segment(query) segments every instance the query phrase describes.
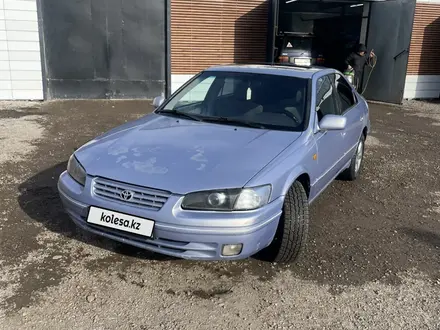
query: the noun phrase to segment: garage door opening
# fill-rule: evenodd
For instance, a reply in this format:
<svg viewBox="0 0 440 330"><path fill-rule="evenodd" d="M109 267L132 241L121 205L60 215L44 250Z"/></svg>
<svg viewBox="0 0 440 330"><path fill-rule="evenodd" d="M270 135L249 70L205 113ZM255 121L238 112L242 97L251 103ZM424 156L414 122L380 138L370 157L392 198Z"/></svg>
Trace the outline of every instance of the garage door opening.
<svg viewBox="0 0 440 330"><path fill-rule="evenodd" d="M368 19L368 10L365 14L367 3L328 2L324 3L299 1L293 2L283 1L279 4L278 21L278 30L275 36L275 62L279 62L303 65L307 65L310 57L310 64L330 67L343 71L345 67L345 59L358 43L365 43L366 18Z"/></svg>

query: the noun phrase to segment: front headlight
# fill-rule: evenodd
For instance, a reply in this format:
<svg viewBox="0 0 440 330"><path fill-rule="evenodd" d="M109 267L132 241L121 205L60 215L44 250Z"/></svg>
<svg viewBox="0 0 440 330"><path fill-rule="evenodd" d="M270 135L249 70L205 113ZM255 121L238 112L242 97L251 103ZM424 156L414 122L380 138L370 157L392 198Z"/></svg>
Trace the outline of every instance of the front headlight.
<svg viewBox="0 0 440 330"><path fill-rule="evenodd" d="M269 202L271 191L271 185L266 185L252 188L232 189L212 191L206 191L191 193L185 196L182 202L182 209L195 210L224 211L238 211L253 210L261 207L265 205Z"/></svg>
<svg viewBox="0 0 440 330"><path fill-rule="evenodd" d="M86 179L86 173L84 169L78 161L74 155L72 155L69 159L67 169L68 174L76 181L83 186L85 185Z"/></svg>

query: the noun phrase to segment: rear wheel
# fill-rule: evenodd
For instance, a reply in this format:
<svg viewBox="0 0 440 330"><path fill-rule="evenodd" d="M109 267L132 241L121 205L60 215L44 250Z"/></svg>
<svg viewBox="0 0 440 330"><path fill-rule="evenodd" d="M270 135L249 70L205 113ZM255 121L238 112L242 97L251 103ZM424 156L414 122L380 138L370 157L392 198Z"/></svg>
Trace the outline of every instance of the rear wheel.
<svg viewBox="0 0 440 330"><path fill-rule="evenodd" d="M357 146L356 151L353 156L351 160L350 167L346 169L346 170L342 172L340 177L345 180L352 181L356 180L360 173L362 168L365 145L365 136L362 134Z"/></svg>
<svg viewBox="0 0 440 330"><path fill-rule="evenodd" d="M296 181L289 190L284 200L283 210L274 239L272 243L265 249L261 253L262 258L269 261L284 263L293 262L298 258L307 241L309 218L308 198L305 190L303 186L300 182Z"/></svg>

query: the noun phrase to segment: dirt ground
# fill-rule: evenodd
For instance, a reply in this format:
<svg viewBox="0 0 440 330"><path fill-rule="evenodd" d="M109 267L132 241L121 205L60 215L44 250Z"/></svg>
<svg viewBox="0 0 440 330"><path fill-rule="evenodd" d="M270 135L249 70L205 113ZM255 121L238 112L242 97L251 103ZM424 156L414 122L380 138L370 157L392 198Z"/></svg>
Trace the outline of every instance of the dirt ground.
<svg viewBox="0 0 440 330"><path fill-rule="evenodd" d="M0 305L0 329L302 329L440 329L440 103L407 102L402 108L371 104L372 134L368 139L364 170L360 179L354 183L335 181L312 207L309 245L299 262L288 266L274 265L253 259L237 262L198 262L170 259L88 234L76 228L63 211L56 188L57 177L66 167L66 160L75 149L95 136L118 124L137 118L152 109L146 101L60 101L44 103L0 103Z"/></svg>

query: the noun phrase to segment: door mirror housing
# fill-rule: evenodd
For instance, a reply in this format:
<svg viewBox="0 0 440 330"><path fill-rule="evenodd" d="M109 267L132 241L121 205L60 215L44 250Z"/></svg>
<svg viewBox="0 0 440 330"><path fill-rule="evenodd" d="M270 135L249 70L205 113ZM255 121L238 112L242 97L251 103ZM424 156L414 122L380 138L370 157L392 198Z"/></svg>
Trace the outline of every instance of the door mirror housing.
<svg viewBox="0 0 440 330"><path fill-rule="evenodd" d="M156 109L162 105L165 100L166 99L162 96L158 96L154 98L153 103L153 107Z"/></svg>
<svg viewBox="0 0 440 330"><path fill-rule="evenodd" d="M337 130L341 130L345 129L346 125L346 121L347 121L345 117L340 115L325 115L321 120L319 123L319 129L322 131Z"/></svg>

